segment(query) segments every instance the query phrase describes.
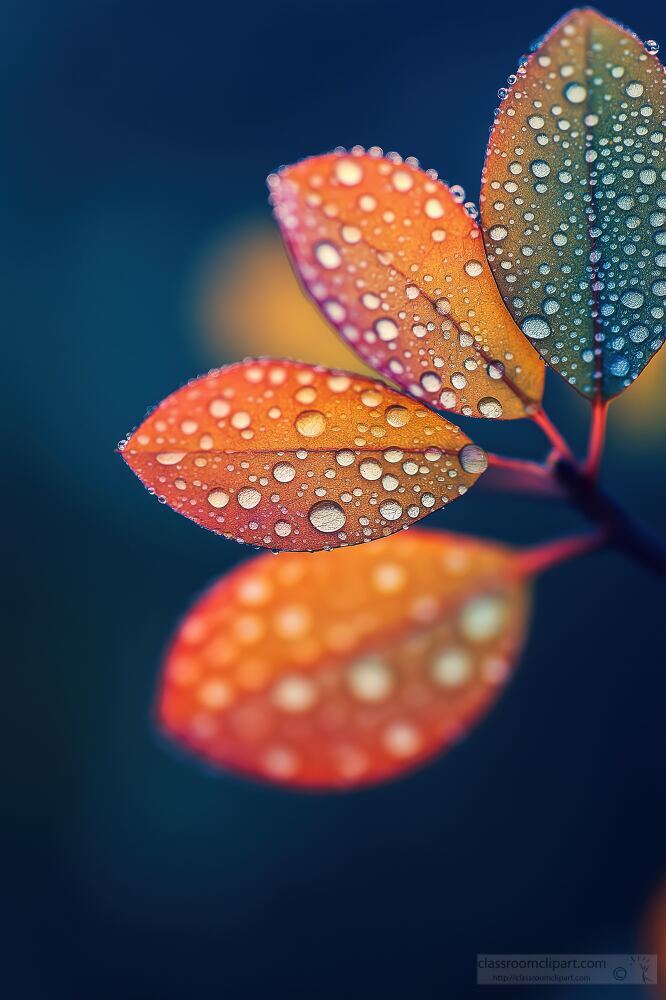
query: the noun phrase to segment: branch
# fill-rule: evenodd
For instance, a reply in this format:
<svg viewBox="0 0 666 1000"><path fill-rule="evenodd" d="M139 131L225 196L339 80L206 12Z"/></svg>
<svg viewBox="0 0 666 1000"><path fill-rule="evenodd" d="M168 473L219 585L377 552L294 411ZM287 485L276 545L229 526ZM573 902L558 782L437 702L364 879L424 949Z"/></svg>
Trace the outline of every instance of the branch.
<svg viewBox="0 0 666 1000"><path fill-rule="evenodd" d="M554 476L566 491L572 502L588 520L606 529L608 542L631 557L658 576L666 577L666 541L632 517L614 500L601 491L597 484L576 466L569 461L559 460L553 468Z"/></svg>

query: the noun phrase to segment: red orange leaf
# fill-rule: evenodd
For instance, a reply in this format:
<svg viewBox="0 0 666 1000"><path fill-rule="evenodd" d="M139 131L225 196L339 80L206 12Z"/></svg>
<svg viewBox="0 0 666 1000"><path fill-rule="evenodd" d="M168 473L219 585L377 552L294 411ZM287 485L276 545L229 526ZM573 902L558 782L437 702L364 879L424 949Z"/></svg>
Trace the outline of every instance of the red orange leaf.
<svg viewBox="0 0 666 1000"><path fill-rule="evenodd" d="M538 406L543 394L544 366L526 342L504 306L487 263L480 230L452 189L407 161L354 150L311 158L268 178L276 214L297 270L311 296L342 336L366 363L430 405L468 415L498 418L523 417Z"/></svg>
<svg viewBox="0 0 666 1000"><path fill-rule="evenodd" d="M330 553L258 556L215 584L192 609L178 630L166 657L158 704L159 723L171 738L212 765L295 786L349 788L394 777L456 742L491 704L510 673L523 641L528 613L527 588L512 568L512 552L491 543L417 530L367 546Z"/></svg>
<svg viewBox="0 0 666 1000"><path fill-rule="evenodd" d="M367 541L396 532L464 493L486 467L486 455L453 425L420 404L374 379L294 362L263 359L219 369L192 382L166 398L127 441L121 454L140 479L174 509L214 532L259 546L296 550L316 550Z"/></svg>

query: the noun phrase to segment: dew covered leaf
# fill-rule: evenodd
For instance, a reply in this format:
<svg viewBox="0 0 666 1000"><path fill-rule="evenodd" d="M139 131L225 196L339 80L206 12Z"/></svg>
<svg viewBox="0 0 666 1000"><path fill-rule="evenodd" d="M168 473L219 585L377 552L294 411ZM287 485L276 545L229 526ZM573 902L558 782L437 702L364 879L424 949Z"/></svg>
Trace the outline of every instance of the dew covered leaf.
<svg viewBox="0 0 666 1000"><path fill-rule="evenodd" d="M421 404L374 379L297 362L260 359L218 369L193 381L165 399L124 443L121 454L142 482L175 510L214 532L258 546L288 550L314 550L354 544L392 534L462 495L487 467L486 455L455 426Z"/></svg>
<svg viewBox="0 0 666 1000"><path fill-rule="evenodd" d="M511 550L481 541L416 529L371 545L325 553L257 556L216 583L189 612L167 651L158 697L158 722L170 738L211 765L292 786L348 789L394 777L457 742L496 698L520 654L528 621L528 588L514 569Z"/></svg>
<svg viewBox="0 0 666 1000"><path fill-rule="evenodd" d="M573 11L557 24L522 68L496 116L486 156L481 203L484 235L489 262L508 308L542 357L584 396L602 400L615 396L631 384L663 342L666 279L666 75L652 44L643 45L637 37L591 9Z"/></svg>
<svg viewBox="0 0 666 1000"><path fill-rule="evenodd" d="M388 158L354 149L351 153L338 152L302 161L269 178L272 202L294 265L309 294L343 338L367 364L430 405L470 416L496 418L522 417L541 402L545 368L530 349L506 309L489 270L480 230L462 203L463 194L398 157Z"/></svg>

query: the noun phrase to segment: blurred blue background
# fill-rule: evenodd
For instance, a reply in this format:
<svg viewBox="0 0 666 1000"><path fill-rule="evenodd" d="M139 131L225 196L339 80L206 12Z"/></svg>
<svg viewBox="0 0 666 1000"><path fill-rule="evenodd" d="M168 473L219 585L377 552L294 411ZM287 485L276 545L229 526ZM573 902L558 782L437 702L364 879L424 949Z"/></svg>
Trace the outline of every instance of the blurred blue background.
<svg viewBox="0 0 666 1000"><path fill-rule="evenodd" d="M162 651L178 618L207 583L251 553L202 531L153 501L114 452L116 443L154 404L188 378L249 351L245 334L229 328L219 340L207 329L202 275L220 243L229 255L250 226L269 232L265 177L274 167L339 145L374 144L419 158L476 199L485 143L498 90L524 50L567 8L550 0L458 6L367 0L238 4L144 0L4 0L0 57L4 228L5 458L8 641L5 647L6 736L3 995L22 1000L224 998L466 998L474 994L476 952L626 952L639 947L644 909L665 868L666 846L666 628L663 587L615 554L596 555L554 571L539 582L531 636L517 676L488 718L450 755L400 782L347 796L297 795L207 773L159 744L149 714ZM657 528L666 529L666 366L613 411L605 471L608 486ZM478 491L437 519L448 528L526 544L580 527L578 518L547 504ZM543 443L531 425L473 426L476 439L498 451L540 456ZM584 445L587 408L554 377L548 385L547 405L577 445ZM612 1L604 11L666 44L666 7ZM292 337L291 320L266 295L266 315Z"/></svg>

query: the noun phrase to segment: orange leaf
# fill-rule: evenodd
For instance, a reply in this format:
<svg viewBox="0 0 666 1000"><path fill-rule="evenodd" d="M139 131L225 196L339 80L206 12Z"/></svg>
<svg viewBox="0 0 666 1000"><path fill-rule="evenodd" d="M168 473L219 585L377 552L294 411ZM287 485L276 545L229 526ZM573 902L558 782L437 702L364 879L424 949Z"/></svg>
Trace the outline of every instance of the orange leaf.
<svg viewBox="0 0 666 1000"><path fill-rule="evenodd" d="M123 446L123 457L145 485L180 513L215 532L258 546L296 550L316 550L372 540L398 531L465 492L487 465L486 455L456 427L412 399L373 379L296 362L262 359L217 370L186 385L163 401Z"/></svg>
<svg viewBox="0 0 666 1000"><path fill-rule="evenodd" d="M511 551L494 544L417 529L374 545L311 555L257 556L214 585L192 609L178 630L166 657L158 704L159 723L171 738L212 765L294 786L349 788L394 777L458 741L496 698L521 648L527 624L528 590L513 568Z"/></svg>
<svg viewBox="0 0 666 1000"><path fill-rule="evenodd" d="M521 418L539 405L543 393L544 367L508 314L488 266L479 228L456 195L431 172L425 173L398 157L386 158L354 149L350 154L339 152L309 159L268 178L276 214L297 270L308 292L337 330L366 363L430 405L472 416Z"/></svg>

